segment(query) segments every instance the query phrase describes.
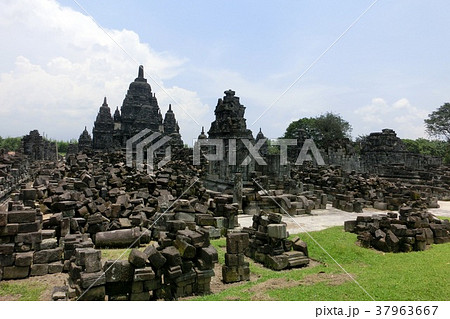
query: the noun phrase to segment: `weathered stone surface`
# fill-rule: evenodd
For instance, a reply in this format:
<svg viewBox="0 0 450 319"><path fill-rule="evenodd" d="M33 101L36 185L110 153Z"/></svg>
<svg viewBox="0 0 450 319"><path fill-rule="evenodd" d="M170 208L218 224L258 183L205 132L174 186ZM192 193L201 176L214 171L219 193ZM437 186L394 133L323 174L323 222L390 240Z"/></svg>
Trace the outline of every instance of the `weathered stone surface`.
<svg viewBox="0 0 450 319"><path fill-rule="evenodd" d="M231 233L227 235L228 240L227 241L227 252L233 254L244 253L245 248L248 247L249 243L249 237L247 233Z"/></svg>
<svg viewBox="0 0 450 319"><path fill-rule="evenodd" d="M39 250L45 250L57 248L58 244L58 242L56 238L48 238L48 239L41 240L43 241L39 244Z"/></svg>
<svg viewBox="0 0 450 319"><path fill-rule="evenodd" d="M236 267L244 265L244 254L233 254L225 253L225 264L231 267Z"/></svg>
<svg viewBox="0 0 450 319"><path fill-rule="evenodd" d="M14 262L15 259L13 254L6 255L4 254L0 254L0 270L1 268L1 267L10 266L11 266L15 263Z"/></svg>
<svg viewBox="0 0 450 319"><path fill-rule="evenodd" d="M12 255L14 251L14 247L15 247L14 243L9 243L7 244L0 244L0 254L3 255Z"/></svg>
<svg viewBox="0 0 450 319"><path fill-rule="evenodd" d="M31 276L42 276L48 274L48 270L49 266L48 264L35 264L37 263L31 265L30 277Z"/></svg>
<svg viewBox="0 0 450 319"><path fill-rule="evenodd" d="M34 252L33 263L40 264L48 263L62 260L63 249L61 247L57 247L59 248L43 250Z"/></svg>
<svg viewBox="0 0 450 319"><path fill-rule="evenodd" d="M31 250L30 252L20 253L16 253L15 256L15 260L14 264L17 266L24 267L30 267L33 261L33 253Z"/></svg>
<svg viewBox="0 0 450 319"><path fill-rule="evenodd" d="M34 211L9 211L7 215L8 215L8 223L31 223L35 221L36 219L36 212ZM0 225L1 227L1 223L0 221Z"/></svg>
<svg viewBox="0 0 450 319"><path fill-rule="evenodd" d="M287 256L288 260L288 266L289 268L302 267L308 265L310 260L309 259L303 252L293 251L287 251L289 252L284 252L283 255Z"/></svg>
<svg viewBox="0 0 450 319"><path fill-rule="evenodd" d="M76 264L83 267L84 270L89 273L98 272L102 269L101 258L101 251L93 248L75 248L75 256Z"/></svg>
<svg viewBox="0 0 450 319"><path fill-rule="evenodd" d="M279 239L283 239L287 238L288 235L287 234L286 225L284 224L271 224L267 226L267 232L268 236L274 238Z"/></svg>
<svg viewBox="0 0 450 319"><path fill-rule="evenodd" d="M3 227L7 225L8 221L7 213L5 212L0 212L0 227Z"/></svg>
<svg viewBox="0 0 450 319"><path fill-rule="evenodd" d="M106 282L129 282L133 280L133 268L131 264L126 260L122 260L112 261L112 260L106 262L103 267L103 271L105 272L106 278Z"/></svg>
<svg viewBox="0 0 450 319"><path fill-rule="evenodd" d="M217 251L214 246L210 245L210 246L202 248L200 254L200 258L207 264L212 266L216 263L218 263L218 255Z"/></svg>
<svg viewBox="0 0 450 319"><path fill-rule="evenodd" d="M178 250L181 256L181 257L185 258L190 259L194 258L196 255L196 248L185 241L180 239L176 239L174 242L174 245Z"/></svg>
<svg viewBox="0 0 450 319"><path fill-rule="evenodd" d="M145 243L145 238L147 237L142 236L140 231L138 227L130 229L123 229L111 231L103 232L98 232L95 237L95 243L96 247L127 247L135 242L135 246L140 243Z"/></svg>
<svg viewBox="0 0 450 319"><path fill-rule="evenodd" d="M103 285L106 283L105 274L102 270L98 272L91 273L85 272L81 273L80 278L80 284L81 288L86 289L90 287L94 287Z"/></svg>
<svg viewBox="0 0 450 319"><path fill-rule="evenodd" d="M64 265L62 262L53 262L48 264L48 273L50 274L61 273L63 271Z"/></svg>
<svg viewBox="0 0 450 319"><path fill-rule="evenodd" d="M30 267L28 266L23 267L17 266L9 266L3 268L3 278L4 280L13 279L20 279L28 277L30 271Z"/></svg>
<svg viewBox="0 0 450 319"><path fill-rule="evenodd" d="M289 264L289 260L287 256L283 254L284 255L280 255L274 256L266 255L265 260L265 266L274 270L281 270L287 268Z"/></svg>
<svg viewBox="0 0 450 319"><path fill-rule="evenodd" d="M174 246L170 246L161 250L161 254L165 257L169 266L177 266L181 265L182 262L180 253L179 252Z"/></svg>
<svg viewBox="0 0 450 319"><path fill-rule="evenodd" d="M155 246L151 245L150 245L145 248L144 252L146 255L152 266L158 269L162 268L165 264L167 260L156 248Z"/></svg>
<svg viewBox="0 0 450 319"><path fill-rule="evenodd" d="M5 226L0 226L0 236L8 236L15 235L19 232L18 231L19 224L15 223L13 224L8 224Z"/></svg>
<svg viewBox="0 0 450 319"><path fill-rule="evenodd" d="M19 223L18 226L18 233L25 233L36 232L42 228L42 224L38 221L34 221L36 222L28 223Z"/></svg>
<svg viewBox="0 0 450 319"><path fill-rule="evenodd" d="M148 292L132 293L130 295L130 301L146 301L150 300L151 294L147 291Z"/></svg>
<svg viewBox="0 0 450 319"><path fill-rule="evenodd" d="M146 254L143 252L137 249L132 249L129 255L128 262L137 268L144 268L146 264L147 259L148 259Z"/></svg>
<svg viewBox="0 0 450 319"><path fill-rule="evenodd" d="M102 286L95 286L86 291L81 292L78 292L79 298L76 300L83 301L104 301L105 299L105 286L101 285Z"/></svg>
<svg viewBox="0 0 450 319"><path fill-rule="evenodd" d="M134 276L134 281L137 282L142 282L152 280L156 279L155 278L155 273L151 267L147 267L143 268L135 269Z"/></svg>
<svg viewBox="0 0 450 319"><path fill-rule="evenodd" d="M303 241L298 237L297 236L292 239L293 244L293 248L295 251L299 251L303 253L306 256L308 256L308 250L306 242Z"/></svg>

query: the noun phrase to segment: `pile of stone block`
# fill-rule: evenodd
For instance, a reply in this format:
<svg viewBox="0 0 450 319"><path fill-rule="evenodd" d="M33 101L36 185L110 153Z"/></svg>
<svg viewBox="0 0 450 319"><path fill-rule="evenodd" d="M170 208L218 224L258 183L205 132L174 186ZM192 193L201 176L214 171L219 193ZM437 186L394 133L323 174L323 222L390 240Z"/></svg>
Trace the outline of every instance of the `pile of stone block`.
<svg viewBox="0 0 450 319"><path fill-rule="evenodd" d="M173 207L170 211L166 212L157 213L151 218L150 223L153 225L152 230L152 234L153 238L159 238L159 232L169 231L169 221L182 221L191 229L195 229L197 225L203 230L208 232L211 239L219 238L226 233L226 229L228 228L228 218L224 217L218 217L213 214L215 200L210 200L211 206L213 206L210 210L208 205L200 202L196 199L189 200L179 199L173 203Z"/></svg>
<svg viewBox="0 0 450 319"><path fill-rule="evenodd" d="M197 225L195 230L186 226L185 222L181 220L172 220L168 222L168 232L160 232L160 237L158 241L159 247L154 251L162 255L165 259L162 269L163 273L164 299L172 299L193 294L203 294L210 293L210 286L211 278L215 275L214 270L214 266L218 261L218 255L216 250L210 243L209 234L209 230ZM150 255L149 260L155 258Z"/></svg>
<svg viewBox="0 0 450 319"><path fill-rule="evenodd" d="M30 177L28 169L29 161L19 154L9 154L0 150L0 201L6 199L13 192L19 189L21 184L27 181ZM2 210L0 206L0 211Z"/></svg>
<svg viewBox="0 0 450 319"><path fill-rule="evenodd" d="M215 206L201 182L193 183L202 170L179 159L175 159L151 175L127 166L124 154L118 152L112 153L97 154L92 157L82 153L69 155L65 163L61 162L39 167L35 171L36 178L33 187L41 194L37 198L44 216L44 228L56 230L57 238L76 233L89 233L97 247L127 247L139 237L141 245L149 242L148 236L141 236L142 232L155 223L152 229L153 238L157 239L160 231L166 231L166 220L183 220L187 223L196 223L200 226L209 229L211 238L217 238L224 233L227 223L224 217L211 220ZM159 217L164 214L164 218Z"/></svg>
<svg viewBox="0 0 450 319"><path fill-rule="evenodd" d="M269 211L282 214L286 212L292 215L310 214L312 210L319 209L326 209L326 205L328 201L327 195L322 190L315 190L309 191L298 188L287 187L283 189L269 189L271 185L267 185L268 189L261 190L259 185L263 186L258 182L255 186L255 191L246 192L244 198L244 212L253 215L261 211Z"/></svg>
<svg viewBox="0 0 450 319"><path fill-rule="evenodd" d="M352 220L344 222L344 227L345 231L356 233L361 246L366 247L372 247L378 250L386 252L401 252L420 251L424 250L432 243L438 244L450 242L450 224L448 220L440 220L430 213L422 210L417 210L407 206L400 207L399 214L395 213L380 214L371 216L358 216L356 220Z"/></svg>
<svg viewBox="0 0 450 319"><path fill-rule="evenodd" d="M222 228L223 229L232 229L238 226L238 220L239 206L237 203L233 203L233 196L222 194L219 196L214 197L213 206L214 217L222 217L224 222Z"/></svg>
<svg viewBox="0 0 450 319"><path fill-rule="evenodd" d="M306 243L297 238L295 241L287 239L289 235L286 227L286 223L282 222L282 214L262 212L253 216L253 223L251 228L243 228L243 231L248 233L250 238L248 248L245 252L247 256L269 268L275 270L281 270L289 268L303 267L309 264L309 260Z"/></svg>
<svg viewBox="0 0 450 319"><path fill-rule="evenodd" d="M41 230L42 224L42 214L33 209L26 209L22 206L18 205L12 205L15 210L4 212L0 212L0 280L17 279L25 278L29 276L36 276L62 272L63 268L62 259L62 249L58 247L58 242L53 231L49 231Z"/></svg>
<svg viewBox="0 0 450 319"><path fill-rule="evenodd" d="M218 255L214 247L209 244L208 232L194 231L186 228L186 224L182 221L171 221L170 232L163 232L157 245L148 245L144 250L132 249L127 260L107 260L102 267L101 258L101 251L88 246L93 244L82 235L68 235L64 240L64 250L69 258L69 283L70 289L55 289L55 294L59 294L63 291L74 291L77 299L82 300L126 300L140 301L162 299L171 300L194 294L202 294L209 293L211 279L214 275L214 264L218 262Z"/></svg>
<svg viewBox="0 0 450 319"><path fill-rule="evenodd" d="M70 264L73 260L77 248L94 248L94 244L88 234L70 234L60 239L60 246L63 247L64 271L68 272L70 268Z"/></svg>
<svg viewBox="0 0 450 319"><path fill-rule="evenodd" d="M249 237L248 233L231 232L227 235L226 242L225 265L222 266L222 275L224 283L229 283L242 281L246 281L250 280L250 272L249 263L245 261L244 257L244 253L247 249L249 245Z"/></svg>
<svg viewBox="0 0 450 319"><path fill-rule="evenodd" d="M403 205L412 206L416 208L438 208L437 199L446 197L448 193L448 184L443 183L441 179L438 178L440 185L433 180L432 184L428 179L396 179L384 178L377 176L368 176L360 173L344 171L341 167L330 165L331 166L314 167L302 166L293 168L292 173L293 179L304 182L304 187L310 187L316 191L321 191L328 195L332 201L333 207L350 212L361 212L364 207L371 207L382 210L397 210Z"/></svg>
<svg viewBox="0 0 450 319"><path fill-rule="evenodd" d="M101 256L101 251L93 248L75 248L75 255L71 257L69 269L69 278L68 282L71 289L75 291L77 300L99 300L97 301L105 300L105 293L106 277L102 267Z"/></svg>
<svg viewBox="0 0 450 319"><path fill-rule="evenodd" d="M360 198L356 198L351 194L353 193L349 193L345 194L336 194L332 203L332 207L348 212L351 212L362 213L365 206L365 200L364 200ZM376 204L373 208L377 208ZM374 202L377 203L379 202Z"/></svg>

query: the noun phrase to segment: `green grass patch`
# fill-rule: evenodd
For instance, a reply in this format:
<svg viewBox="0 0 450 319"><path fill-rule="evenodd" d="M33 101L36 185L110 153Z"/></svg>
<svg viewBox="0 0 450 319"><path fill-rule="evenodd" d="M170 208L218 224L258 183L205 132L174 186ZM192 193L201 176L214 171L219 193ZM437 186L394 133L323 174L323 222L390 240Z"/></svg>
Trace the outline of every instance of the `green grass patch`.
<svg viewBox="0 0 450 319"><path fill-rule="evenodd" d="M11 282L0 282L0 296L5 300L33 301L39 300L42 293L48 288L47 285L35 282L31 283L16 283L9 281Z"/></svg>
<svg viewBox="0 0 450 319"><path fill-rule="evenodd" d="M102 259L107 260L114 260L118 259L123 260L127 260L129 255L131 251L131 249L102 249L101 251L102 255Z"/></svg>
<svg viewBox="0 0 450 319"><path fill-rule="evenodd" d="M260 276L258 280L235 285L217 294L199 297L194 300L253 300L257 297L267 300L371 300L369 296L352 280L345 273L336 263L337 262L376 300L448 300L450 296L450 244L433 245L427 250L422 252L400 253L384 253L371 249L362 248L355 244L357 235L344 232L341 226L310 233L315 241L305 234L301 235L302 239L308 243L310 257L321 262L318 266L279 272L269 270L256 263L250 263L252 273L256 273ZM219 250L219 261L223 264L224 244L224 239L211 242ZM279 287L275 285L269 286L268 283L280 283ZM329 254L325 253L317 243L321 245ZM324 277L330 280L319 280ZM336 283L333 279L339 279Z"/></svg>

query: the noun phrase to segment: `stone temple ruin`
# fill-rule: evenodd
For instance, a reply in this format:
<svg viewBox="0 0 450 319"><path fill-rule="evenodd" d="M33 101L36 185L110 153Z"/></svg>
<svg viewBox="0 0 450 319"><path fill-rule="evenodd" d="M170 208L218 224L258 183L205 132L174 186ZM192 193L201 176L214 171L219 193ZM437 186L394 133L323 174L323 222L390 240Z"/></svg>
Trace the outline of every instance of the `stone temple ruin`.
<svg viewBox="0 0 450 319"><path fill-rule="evenodd" d="M147 81L144 77L144 69L141 65L138 72L138 76L130 85L120 109L117 106L113 116L105 98L94 123L92 139L92 148L95 150L112 150L125 148L127 140L145 129L149 129L153 132L159 132L170 137L172 146L177 147L183 147L183 142L180 135L178 123L170 106L163 119L156 97ZM87 146L88 138L84 132L80 137L79 146L81 141L83 148Z"/></svg>
<svg viewBox="0 0 450 319"><path fill-rule="evenodd" d="M442 244L450 241L450 223L436 218L426 210L438 206L437 201L450 198L450 172L438 159L408 153L392 129L370 134L361 146L361 152L357 155L349 146L320 150L327 164L322 166L306 160L302 165L294 165L292 159L297 157L306 136L299 133L298 144L289 151L290 163L281 163L278 154L270 154L262 129L255 137L246 125L245 108L233 90L227 90L217 103L214 120L206 134L204 128L198 138L201 161L194 166L195 149L183 147L178 125L171 105L163 118L155 96L140 66L137 78L130 85L121 108L117 107L113 116L105 98L94 123L92 138L85 127L73 149L62 159L56 157L56 146L42 138L36 130L22 140L22 151L12 154L0 153L0 280L10 280L57 273L67 273L67 285L54 288L53 300L173 300L191 295L211 293L211 281L218 277L225 283L251 280L249 260L276 271L308 266L310 260L307 244L298 237L290 238L285 217L306 214L331 206L349 212L361 213L366 207L392 212L369 216L359 216L343 225L346 231L354 232L363 247L372 247L387 252L406 252L425 249L431 244ZM169 163L149 173L134 165L128 166L124 149L127 140L144 129L171 137L171 147L176 148ZM131 248L128 259L116 261L102 259L100 248ZM208 140L223 140L224 156L222 161L207 161L203 155L214 153ZM211 240L226 237L225 263L218 268L218 253ZM259 151L266 166L251 157L247 142L253 145L260 143ZM240 227L239 214L252 215L251 226Z"/></svg>

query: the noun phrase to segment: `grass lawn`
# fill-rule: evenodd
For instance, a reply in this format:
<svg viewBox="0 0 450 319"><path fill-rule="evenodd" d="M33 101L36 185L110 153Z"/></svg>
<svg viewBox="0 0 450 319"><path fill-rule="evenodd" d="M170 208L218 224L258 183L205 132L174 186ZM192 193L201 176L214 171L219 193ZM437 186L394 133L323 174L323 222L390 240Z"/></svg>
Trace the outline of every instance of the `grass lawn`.
<svg viewBox="0 0 450 319"><path fill-rule="evenodd" d="M33 283L29 284L25 283L15 283L13 280L8 282L0 282L0 300L10 300L31 301L35 301L40 300L40 297L44 290L48 289L47 285L40 283Z"/></svg>
<svg viewBox="0 0 450 319"><path fill-rule="evenodd" d="M406 253L383 253L370 249L361 248L355 244L356 235L344 232L342 227L338 226L310 234L349 273L353 276L364 289L376 300L450 300L450 244L432 245L427 251ZM261 299L268 300L371 300L369 296L352 280L345 273L312 239L303 233L302 237L308 244L310 257L323 263L315 267L287 271L275 272L262 267L258 264L251 263L251 271L262 276L255 282L247 282L240 285L236 285L217 294L199 297L194 300L256 300ZM223 256L225 249L225 240L221 239L211 242L219 251L220 257L219 261L223 264ZM320 280L321 276L329 280Z"/></svg>

